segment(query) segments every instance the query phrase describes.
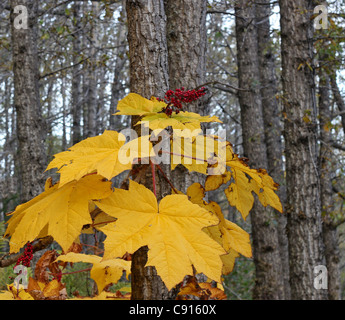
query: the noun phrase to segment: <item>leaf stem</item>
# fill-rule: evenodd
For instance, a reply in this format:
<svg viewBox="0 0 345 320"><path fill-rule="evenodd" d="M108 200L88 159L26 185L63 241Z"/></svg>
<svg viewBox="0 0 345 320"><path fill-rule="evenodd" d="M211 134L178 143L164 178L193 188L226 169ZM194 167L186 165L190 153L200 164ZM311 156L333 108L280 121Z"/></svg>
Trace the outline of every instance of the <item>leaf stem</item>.
<svg viewBox="0 0 345 320"><path fill-rule="evenodd" d="M207 159L207 160L194 157L186 155L175 153L167 151L162 150L159 152L164 153L176 156L180 156L185 158L189 158L189 159L201 161L206 162L212 165L217 163L217 161L215 160Z"/></svg>
<svg viewBox="0 0 345 320"><path fill-rule="evenodd" d="M166 175L162 169L159 165L156 165L159 171L160 171L167 182L177 195L178 193L178 192L176 188L174 186L170 180Z"/></svg>
<svg viewBox="0 0 345 320"><path fill-rule="evenodd" d="M156 184L155 169L155 165L151 160L150 162L152 173L153 187L153 191L156 198L157 198L156 188Z"/></svg>

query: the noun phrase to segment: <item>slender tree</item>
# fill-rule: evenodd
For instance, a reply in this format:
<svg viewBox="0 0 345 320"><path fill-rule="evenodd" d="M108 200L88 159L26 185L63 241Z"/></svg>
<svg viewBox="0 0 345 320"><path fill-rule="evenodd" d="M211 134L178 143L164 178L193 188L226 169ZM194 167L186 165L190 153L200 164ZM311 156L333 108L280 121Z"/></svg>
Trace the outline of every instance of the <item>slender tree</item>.
<svg viewBox="0 0 345 320"><path fill-rule="evenodd" d="M313 13L313 2L305 0L290 1L286 0L280 0L280 13L282 56L282 74L284 113L285 118L284 125L286 168L287 199L286 204L290 267L291 299L326 299L324 290L319 290L314 287L315 269L318 265L325 265L324 246L322 238L320 181L317 157L317 138L316 134L317 126L317 115L313 65L313 21L311 17Z"/></svg>
<svg viewBox="0 0 345 320"><path fill-rule="evenodd" d="M239 86L242 90L238 93L241 110L241 117L244 155L251 160L250 164L257 168L267 168L267 153L265 141L263 113L262 110L262 100L260 90L260 81L257 30L255 24L255 16L256 18L255 6L249 1L246 0L236 1L235 9L236 19L236 29L237 51ZM253 252L256 274L256 280L253 295L253 299L281 299L284 297L282 271L277 230L273 210L269 208L265 208L255 200L254 206L251 213Z"/></svg>
<svg viewBox="0 0 345 320"><path fill-rule="evenodd" d="M275 181L280 185L278 193L282 203L285 202L286 195L285 182L283 168L283 154L282 135L281 114L277 98L278 92L278 81L276 73L276 64L270 30L270 21L271 9L269 0L262 0L256 7L256 17L258 45L260 84L260 90L262 101L263 118L265 130L265 142L267 150L267 168L269 173ZM278 235L282 269L282 276L284 280L284 294L286 300L290 297L289 281L288 254L288 242L286 232L286 214L275 213L278 224Z"/></svg>
<svg viewBox="0 0 345 320"><path fill-rule="evenodd" d="M38 78L37 39L38 34L37 23L38 1L34 0L10 0L11 12L12 46L13 62L14 88L14 103L16 111L16 115L18 147L18 153L19 183L21 203L30 200L42 191L44 184L44 172L46 165L45 134L46 128L44 124L40 102Z"/></svg>
<svg viewBox="0 0 345 320"><path fill-rule="evenodd" d="M81 66L78 62L80 61L81 45L82 26L81 21L81 6L79 2L75 1L72 8L73 12L73 25L74 29L72 46L73 44L73 58L72 79L71 107L72 121L72 132L71 141L73 145L81 141L82 137L81 126L81 119L82 107L81 103L82 99L82 79Z"/></svg>
<svg viewBox="0 0 345 320"><path fill-rule="evenodd" d="M328 274L328 298L331 300L340 300L340 274L339 261L340 263L339 252L337 227L332 215L334 208L334 194L332 186L332 178L334 167L333 151L330 142L332 139L329 127L331 122L330 83L329 77L326 72L322 71L320 76L319 89L319 107L320 129L320 166L321 172L320 176L321 198L323 225L323 236L325 247L325 255Z"/></svg>

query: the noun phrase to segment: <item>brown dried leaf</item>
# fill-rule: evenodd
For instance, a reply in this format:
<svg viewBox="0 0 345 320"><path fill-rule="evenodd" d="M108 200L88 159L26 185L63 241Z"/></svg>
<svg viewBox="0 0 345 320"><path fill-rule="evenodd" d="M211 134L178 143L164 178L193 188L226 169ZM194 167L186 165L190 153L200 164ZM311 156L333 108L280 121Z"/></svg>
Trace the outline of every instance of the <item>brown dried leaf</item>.
<svg viewBox="0 0 345 320"><path fill-rule="evenodd" d="M42 256L37 263L35 267L35 279L40 282L47 283L49 282L49 274L47 270L46 271L47 267L53 274L61 273L57 262L54 262L58 256L57 252L54 250L47 250Z"/></svg>

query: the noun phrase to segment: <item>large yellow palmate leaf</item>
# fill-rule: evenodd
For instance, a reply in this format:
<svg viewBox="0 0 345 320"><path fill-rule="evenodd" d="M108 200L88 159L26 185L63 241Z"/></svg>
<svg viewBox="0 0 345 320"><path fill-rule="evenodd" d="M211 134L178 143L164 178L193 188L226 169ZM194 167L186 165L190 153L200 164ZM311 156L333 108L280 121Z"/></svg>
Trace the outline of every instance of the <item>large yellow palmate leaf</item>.
<svg viewBox="0 0 345 320"><path fill-rule="evenodd" d="M166 285L170 289L182 280L185 275L193 273L192 264L198 272L202 272L210 278L219 282L222 268L221 254L225 254L224 250L219 244L204 233L202 229L209 226L218 224L219 220L215 215L189 201L185 195L170 195L162 199L158 206L156 198L152 192L143 186L130 180L129 191L116 189L113 194L106 199L96 202L100 209L117 219L116 223L111 223L100 229L106 234L104 260L123 256L126 252L133 253L141 247L147 245L149 248L147 265L156 267L158 273Z"/></svg>
<svg viewBox="0 0 345 320"><path fill-rule="evenodd" d="M102 292L104 288L108 285L112 283L116 284L123 274L123 270L127 272L127 277L130 272L131 266L131 262L120 259L102 260L102 257L94 255L79 254L71 252L65 255L60 255L57 260L76 263L79 262L84 262L93 264L90 274L91 278L96 282L98 288L98 292Z"/></svg>
<svg viewBox="0 0 345 320"><path fill-rule="evenodd" d="M65 253L81 232L83 225L91 224L92 221L89 210L89 200L95 200L105 198L111 194L111 182L98 175L88 175L80 180L71 182L60 187L58 183L52 186L48 183L46 185L46 190L38 196L28 202L18 206L10 218L6 232L6 236L11 236L10 243L10 252L17 252L21 248L29 241L31 242L39 236L51 235L61 246Z"/></svg>
<svg viewBox="0 0 345 320"><path fill-rule="evenodd" d="M47 170L58 167L60 175L60 187L71 181L80 179L85 175L94 172L96 172L109 180L122 172L132 168L133 161L137 158L149 157L152 152L152 145L149 141L149 136L145 136L134 140L125 145L125 136L115 131L106 130L102 135L85 139L68 149L70 150L55 155L54 158L48 166ZM147 147L141 148L142 144Z"/></svg>

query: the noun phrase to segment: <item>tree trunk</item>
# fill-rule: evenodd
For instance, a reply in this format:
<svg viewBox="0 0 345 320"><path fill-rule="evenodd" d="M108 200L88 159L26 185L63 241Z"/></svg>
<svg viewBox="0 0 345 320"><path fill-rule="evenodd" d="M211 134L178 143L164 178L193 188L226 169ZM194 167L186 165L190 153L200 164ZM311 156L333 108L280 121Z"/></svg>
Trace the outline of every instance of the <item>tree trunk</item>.
<svg viewBox="0 0 345 320"><path fill-rule="evenodd" d="M118 27L117 35L115 44L118 48L118 50L115 58L115 62L114 75L111 92L110 109L110 115L109 128L113 130L118 130L122 129L122 124L121 120L122 116L116 116L112 115L115 114L118 102L124 94L123 82L124 78L124 68L127 60L126 53L127 48L126 43L127 28L125 23L121 22ZM122 6L121 16L124 17L126 9L125 1L123 1Z"/></svg>
<svg viewBox="0 0 345 320"><path fill-rule="evenodd" d="M254 23L255 17L255 6L250 4L247 0L238 1L235 7L236 21L236 31L239 87L248 91L239 91L239 99L241 110L244 155L250 159L250 165L255 168L267 168L267 154L265 141L263 115L260 88L257 30ZM256 280L253 295L253 299L282 299L284 296L282 270L279 248L278 236L273 209L269 208L264 208L256 199L251 214L253 249L253 254L256 272Z"/></svg>
<svg viewBox="0 0 345 320"><path fill-rule="evenodd" d="M164 0L167 19L167 37L168 51L169 73L169 83L172 90L183 87L187 89L193 89L205 83L206 75L206 55L207 43L206 24L207 0ZM186 193L186 188L194 182L202 182L201 174L189 173L187 169L180 164L175 168L172 178L175 188ZM205 98L189 104L183 109L186 111L204 114L206 100Z"/></svg>
<svg viewBox="0 0 345 320"><path fill-rule="evenodd" d="M265 131L265 142L267 150L267 156L268 172L273 179L280 185L279 189L277 193L283 205L284 205L286 197L286 192L283 168L283 154L282 137L281 114L279 108L278 101L276 97L278 93L276 71L274 56L270 34L270 23L269 18L271 14L270 4L270 0L263 0L260 4L256 5L256 17L258 41L259 66L263 116ZM288 243L286 231L287 220L286 215L276 212L280 255L282 263L282 276L284 280L284 299L289 299L290 295L289 281L288 252Z"/></svg>
<svg viewBox="0 0 345 320"><path fill-rule="evenodd" d="M128 25L128 35L130 62L130 88L131 92L137 93L146 98L150 98L151 96L162 97L169 87L168 65L166 35L166 18L164 10L163 0L127 0L126 6ZM153 300L166 299L168 296L168 290L158 275L154 267L145 267L147 260L147 254L148 248L146 246L141 248L133 254L132 259L131 279L132 283L132 300ZM157 198L160 199L166 194L170 194L170 189L163 179L157 182ZM141 182L147 187L152 190L152 176L148 173ZM139 128L133 126L140 118L132 116L132 125L140 135ZM166 174L169 176L168 169Z"/></svg>
<svg viewBox="0 0 345 320"><path fill-rule="evenodd" d="M289 246L291 299L301 300L306 299L326 299L324 290L314 288L315 268L319 265L325 265L324 246L322 238L320 181L317 157L317 138L316 134L317 126L316 120L317 116L313 66L313 21L311 17L313 10L312 1L302 0L280 0L280 14L282 53L282 69L283 97L285 124L284 134L285 142L287 197L286 205L288 238Z"/></svg>
<svg viewBox="0 0 345 320"><path fill-rule="evenodd" d="M330 82L327 73L321 70L319 86L319 107L320 129L320 138L321 142L320 151L320 163L321 173L320 177L321 193L321 200L323 223L323 236L325 247L326 264L328 272L328 296L329 300L340 300L340 271L339 264L340 260L339 255L338 236L336 227L332 217L332 213L334 209L334 195L332 185L332 177L334 161L333 156L333 151L330 145L332 138L329 126L331 122Z"/></svg>
<svg viewBox="0 0 345 320"><path fill-rule="evenodd" d="M73 5L74 32L73 43L73 59L72 80L71 107L72 121L71 144L74 145L82 140L81 124L82 102L82 82L81 65L77 63L80 61L81 43L81 6L79 2L75 1Z"/></svg>
<svg viewBox="0 0 345 320"><path fill-rule="evenodd" d="M44 171L47 165L45 146L45 127L41 111L38 80L37 27L37 23L38 1L32 0L10 0L11 10L12 40L13 62L14 84L15 91L14 102L17 119L18 157L18 164L20 175L19 185L21 202L25 202L36 196L43 191L45 179ZM28 11L27 28L18 28L15 18L18 17L18 12L14 12L15 8L20 5L24 6ZM22 19L26 20L26 16Z"/></svg>
<svg viewBox="0 0 345 320"><path fill-rule="evenodd" d="M331 76L331 84L334 98L337 105L338 109L341 114L341 122L343 129L345 135L345 104L338 86L336 77L336 73L334 70L334 72Z"/></svg>
<svg viewBox="0 0 345 320"><path fill-rule="evenodd" d="M92 2L92 14L90 36L90 45L89 50L90 62L86 71L86 79L87 91L85 110L87 110L87 127L84 126L85 130L85 137L92 137L96 135L96 120L98 101L98 92L97 88L98 80L97 51L99 46L98 35L99 30L98 26L99 12L99 2Z"/></svg>

